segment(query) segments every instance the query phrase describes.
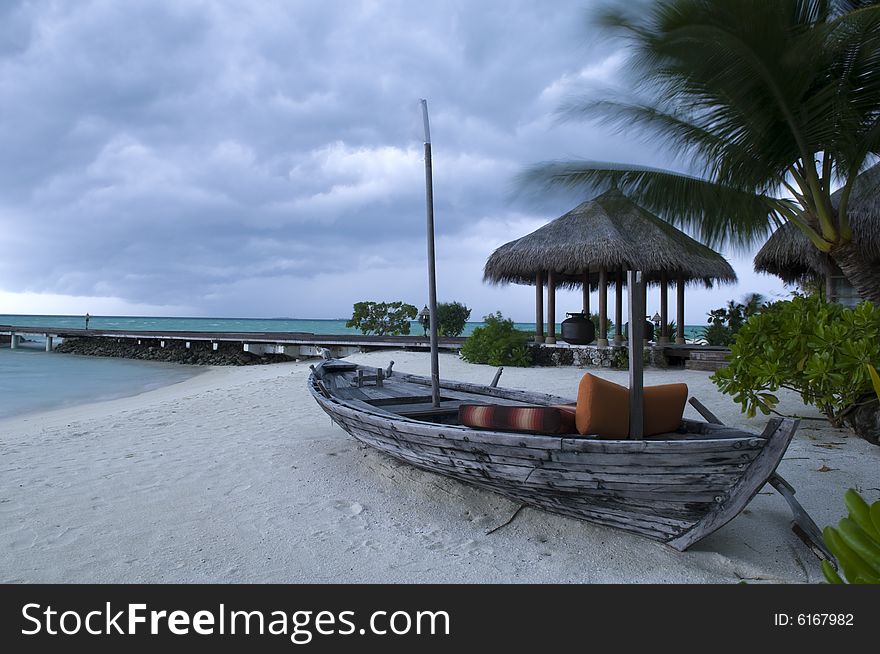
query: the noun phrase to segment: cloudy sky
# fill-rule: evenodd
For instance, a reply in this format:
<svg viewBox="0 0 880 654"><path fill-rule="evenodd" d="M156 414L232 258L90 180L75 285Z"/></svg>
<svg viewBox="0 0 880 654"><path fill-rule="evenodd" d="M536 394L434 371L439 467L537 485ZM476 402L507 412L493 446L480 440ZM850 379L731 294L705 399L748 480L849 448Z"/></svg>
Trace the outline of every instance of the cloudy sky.
<svg viewBox="0 0 880 654"><path fill-rule="evenodd" d="M472 308L474 319L496 309L521 321L534 319L532 287L487 287L481 280L485 258L500 244L529 232L587 198L553 197L527 199L515 193L514 176L538 161L579 158L671 165L665 155L645 143L588 123L560 123L554 111L568 98L624 86L626 53L618 44L601 41L589 23L589 0L437 0L433 2L385 0L215 0L3 1L0 12L0 313L47 313L330 318L349 316L355 301L401 299L421 307L426 301L423 150L417 99L428 98L433 128L439 300L460 300ZM726 253L740 276L740 285L689 293L686 322L703 323L705 312L749 291L784 294L778 279L753 274L749 253ZM560 294L559 311L578 309L577 295Z"/></svg>

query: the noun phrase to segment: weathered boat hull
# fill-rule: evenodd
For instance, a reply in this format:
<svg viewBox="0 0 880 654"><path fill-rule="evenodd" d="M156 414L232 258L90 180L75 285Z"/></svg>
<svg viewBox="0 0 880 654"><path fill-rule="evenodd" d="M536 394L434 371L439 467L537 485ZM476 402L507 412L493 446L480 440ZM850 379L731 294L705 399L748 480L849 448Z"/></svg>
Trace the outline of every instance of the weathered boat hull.
<svg viewBox="0 0 880 654"><path fill-rule="evenodd" d="M475 430L455 425L437 424L389 414L337 398L317 384L313 374L308 387L318 403L334 422L361 442L409 464L497 492L522 503L556 513L632 532L683 550L735 517L773 474L796 429L797 421L772 419L761 436L701 422L684 420L683 427L688 434L667 440L606 440ZM545 404L556 403L563 398L444 381L441 388L490 394L496 398ZM407 375L408 382L424 379Z"/></svg>

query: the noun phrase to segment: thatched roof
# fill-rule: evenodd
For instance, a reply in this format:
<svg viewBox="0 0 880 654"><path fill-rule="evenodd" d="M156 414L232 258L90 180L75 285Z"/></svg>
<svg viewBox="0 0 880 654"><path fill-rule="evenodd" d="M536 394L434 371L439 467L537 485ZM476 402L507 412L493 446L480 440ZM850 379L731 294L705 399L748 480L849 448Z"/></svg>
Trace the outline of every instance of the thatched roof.
<svg viewBox="0 0 880 654"><path fill-rule="evenodd" d="M698 281L710 287L713 281L736 282L736 276L730 265L722 256L636 204L615 188L579 206L528 235L500 246L488 259L484 269L484 282L535 285L536 272L552 270L558 275L558 284L562 286L581 286L584 272L590 271L592 287L596 284L599 270L643 270L649 282L657 282L664 271L672 282L681 274L687 282Z"/></svg>
<svg viewBox="0 0 880 654"><path fill-rule="evenodd" d="M792 223L786 223L774 232L754 258L755 271L776 275L789 284L808 277L825 276L828 264L828 257L817 249L804 233ZM854 185L850 196L848 212L854 241L880 263L880 163L860 174ZM831 196L833 207L838 208L841 192L837 191Z"/></svg>

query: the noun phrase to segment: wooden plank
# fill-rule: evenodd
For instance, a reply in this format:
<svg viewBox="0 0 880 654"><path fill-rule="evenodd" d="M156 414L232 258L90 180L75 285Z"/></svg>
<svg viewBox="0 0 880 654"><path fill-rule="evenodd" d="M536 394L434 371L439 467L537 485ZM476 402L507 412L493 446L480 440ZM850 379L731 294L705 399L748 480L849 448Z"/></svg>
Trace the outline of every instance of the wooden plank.
<svg viewBox="0 0 880 654"><path fill-rule="evenodd" d="M453 475L460 480L517 500L523 503L553 512L566 514L582 520L586 519L627 529L631 526L636 526L644 533L656 539L660 536L664 540L691 527L696 520L667 517L605 507L587 503L574 496L561 496L529 491L518 491L509 487L498 486L491 480L477 477L472 479L466 474ZM416 466L435 473L435 471L415 463Z"/></svg>
<svg viewBox="0 0 880 654"><path fill-rule="evenodd" d="M708 473L702 474L635 475L629 474L618 475L610 474L548 470L523 466L499 464L465 460L452 451L445 455L414 450L405 444L382 438L377 435L362 431L358 436L369 441L376 447L390 451L409 461L415 461L449 471L460 470L464 474L476 472L485 477L490 476L506 481L525 484L535 487L576 487L584 486L598 488L648 488L661 492L665 489L692 486L707 490L724 491L742 474Z"/></svg>
<svg viewBox="0 0 880 654"><path fill-rule="evenodd" d="M694 463L690 465L668 465L666 457L655 457L655 463L643 462L629 463L623 455L611 457L599 455L604 460L597 460L589 455L584 455L577 461L558 462L553 459L527 454L523 455L521 450L514 448L503 448L509 454L500 454L494 450L475 448L468 450L458 448L412 441L402 437L391 438L379 430L363 430L383 442L388 441L426 455L492 464L510 465L550 471L593 473L600 474L610 479L617 477L637 477L642 478L646 475L675 475L687 470L687 474L738 474L749 464L749 460L735 460L727 462L705 462L701 465ZM614 464L605 463L612 460Z"/></svg>
<svg viewBox="0 0 880 654"><path fill-rule="evenodd" d="M764 485L775 470L782 458L799 424L798 420L774 418L770 420L764 434L770 440L760 454L742 477L737 481L724 502L719 504L714 510L690 530L669 543L673 547L682 551L706 535L716 530L734 518L751 500Z"/></svg>

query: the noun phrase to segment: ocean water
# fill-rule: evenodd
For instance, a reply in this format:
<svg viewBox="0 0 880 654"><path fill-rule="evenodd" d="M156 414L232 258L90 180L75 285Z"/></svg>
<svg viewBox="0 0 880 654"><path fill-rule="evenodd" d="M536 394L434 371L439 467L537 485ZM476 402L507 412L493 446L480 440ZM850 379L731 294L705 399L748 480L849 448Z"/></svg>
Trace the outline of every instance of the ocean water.
<svg viewBox="0 0 880 654"><path fill-rule="evenodd" d="M113 316L92 316L88 327L95 329L119 329L169 331L285 332L301 332L330 335L359 334L358 329L345 327L346 319L305 319L283 318L256 319L228 318L135 317ZM14 315L0 314L0 325L81 328L85 326L84 316ZM685 325L686 340L693 340L703 327L698 325ZM469 336L483 322L468 322L462 335ZM518 329L534 332L535 323L514 323ZM414 321L411 325L410 334L423 334L422 324Z"/></svg>
<svg viewBox="0 0 880 654"><path fill-rule="evenodd" d="M6 345L0 349L0 419L12 416L61 407L129 396L185 380L203 371L198 367L146 361L81 356L57 353L45 353L43 343L26 342L14 351Z"/></svg>
<svg viewBox="0 0 880 654"><path fill-rule="evenodd" d="M23 341L19 349L11 350L8 345L0 346L0 418L64 406L129 396L187 379L202 370L197 367L146 361L78 356L44 351L44 339L38 335L27 335L28 341ZM171 331L292 332L338 335L359 333L356 329L345 327L346 319L320 320L282 318L262 319L93 316L90 320L89 328ZM0 325L58 328L80 328L85 327L84 316L0 315ZM685 328L686 337L691 340L697 336L701 327L690 325ZM463 335L467 336L483 323L473 322L467 324ZM534 332L534 323L516 323L517 329ZM422 334L422 326L415 322L411 325L411 334Z"/></svg>

